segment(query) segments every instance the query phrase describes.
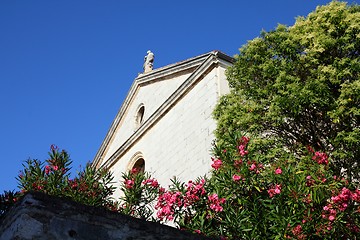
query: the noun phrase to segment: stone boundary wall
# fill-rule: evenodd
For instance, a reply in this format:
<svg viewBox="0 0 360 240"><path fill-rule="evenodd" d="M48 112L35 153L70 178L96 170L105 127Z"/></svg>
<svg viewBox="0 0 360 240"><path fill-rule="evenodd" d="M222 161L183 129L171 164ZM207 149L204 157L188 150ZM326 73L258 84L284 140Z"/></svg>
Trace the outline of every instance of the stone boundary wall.
<svg viewBox="0 0 360 240"><path fill-rule="evenodd" d="M193 240L198 239L211 240L209 238L183 231L161 224L142 220L118 213L99 208L86 206L66 199L47 195L42 193L33 192L25 195L6 215L0 223L0 239L3 240L13 239L64 240L84 239L89 240L101 239L110 240L116 239L127 240L135 240L180 239Z"/></svg>

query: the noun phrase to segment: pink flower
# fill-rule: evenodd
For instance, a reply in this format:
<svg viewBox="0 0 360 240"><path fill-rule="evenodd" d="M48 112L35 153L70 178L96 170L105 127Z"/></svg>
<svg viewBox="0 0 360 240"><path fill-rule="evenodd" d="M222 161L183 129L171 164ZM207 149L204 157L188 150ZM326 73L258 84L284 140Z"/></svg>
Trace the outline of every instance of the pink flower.
<svg viewBox="0 0 360 240"><path fill-rule="evenodd" d="M215 159L217 160L213 160L213 164L211 166L216 170L218 170L222 165L222 161L219 159Z"/></svg>
<svg viewBox="0 0 360 240"><path fill-rule="evenodd" d="M177 192L165 191L166 192L161 192L161 193L158 198L158 201L155 207L156 211L158 209L157 216L160 220L165 220L163 219L170 221L174 219L174 217L175 209L179 208L183 206L183 202L181 193Z"/></svg>
<svg viewBox="0 0 360 240"><path fill-rule="evenodd" d="M292 229L292 231L293 235L298 236L302 233L302 226L300 225L298 225Z"/></svg>
<svg viewBox="0 0 360 240"><path fill-rule="evenodd" d="M250 139L249 137L243 136L242 137L240 141L240 145L247 145Z"/></svg>
<svg viewBox="0 0 360 240"><path fill-rule="evenodd" d="M234 174L232 177L233 181L237 181L241 180L241 176Z"/></svg>
<svg viewBox="0 0 360 240"><path fill-rule="evenodd" d="M345 211L348 206L348 204L346 203L342 203L340 207L339 206L340 211Z"/></svg>
<svg viewBox="0 0 360 240"><path fill-rule="evenodd" d="M282 174L282 169L281 168L277 168L275 171L275 174L280 175L278 174Z"/></svg>
<svg viewBox="0 0 360 240"><path fill-rule="evenodd" d="M58 170L58 166L56 165L55 165L52 167L54 171L57 171Z"/></svg>
<svg viewBox="0 0 360 240"><path fill-rule="evenodd" d="M356 189L352 194L352 199L357 202L360 202L360 190L358 189Z"/></svg>
<svg viewBox="0 0 360 240"><path fill-rule="evenodd" d="M238 147L240 155L243 156L247 155L248 153L248 151L244 149L247 147L243 145L241 145Z"/></svg>
<svg viewBox="0 0 360 240"><path fill-rule="evenodd" d="M49 165L46 165L45 168L45 174L49 174L51 169Z"/></svg>
<svg viewBox="0 0 360 240"><path fill-rule="evenodd" d="M341 191L338 195L334 196L332 196L329 202L326 206L323 207L322 218L327 219L331 222L335 220L336 216L339 212L344 212L349 206L350 201L356 199L358 194L359 190L356 189L354 192L352 192L344 186Z"/></svg>
<svg viewBox="0 0 360 240"><path fill-rule="evenodd" d="M306 178L306 184L308 187L312 186L315 182L309 174Z"/></svg>
<svg viewBox="0 0 360 240"><path fill-rule="evenodd" d="M275 186L275 192L276 194L280 194L281 192L281 185L277 184Z"/></svg>
<svg viewBox="0 0 360 240"><path fill-rule="evenodd" d="M144 186L145 185L149 185L155 188L159 187L159 184L156 179L147 179L143 181Z"/></svg>
<svg viewBox="0 0 360 240"><path fill-rule="evenodd" d="M215 212L219 212L223 211L223 207L219 204L222 204L226 202L225 198L223 198L219 199L217 194L215 193L213 194L208 196L209 201L209 205L210 209L214 210Z"/></svg>
<svg viewBox="0 0 360 240"><path fill-rule="evenodd" d="M239 144L238 148L239 150L240 155L243 156L247 155L249 153L247 152L249 151L245 150L249 141L249 138L244 136L243 136L240 141Z"/></svg>
<svg viewBox="0 0 360 240"><path fill-rule="evenodd" d="M214 194L208 196L208 199L213 202L213 201L217 201L218 200L218 196L215 192Z"/></svg>
<svg viewBox="0 0 360 240"><path fill-rule="evenodd" d="M276 184L274 188L274 186L266 191L268 192L268 193L271 199L274 195L280 194L281 192L281 185L277 184Z"/></svg>
<svg viewBox="0 0 360 240"><path fill-rule="evenodd" d="M132 188L134 184L134 180L128 179L126 180L125 181L125 188L130 189Z"/></svg>
<svg viewBox="0 0 360 240"><path fill-rule="evenodd" d="M205 179L201 179L201 181L195 184L191 181L188 182L187 187L186 196L184 200L184 205L185 207L188 206L197 201L203 196L206 194L206 191L204 187L205 181Z"/></svg>
<svg viewBox="0 0 360 240"><path fill-rule="evenodd" d="M256 169L256 165L254 163L250 166L249 170L252 171Z"/></svg>
<svg viewBox="0 0 360 240"><path fill-rule="evenodd" d="M327 154L326 153L316 152L315 151L315 155L311 158L319 164L322 164L327 165L329 163Z"/></svg>

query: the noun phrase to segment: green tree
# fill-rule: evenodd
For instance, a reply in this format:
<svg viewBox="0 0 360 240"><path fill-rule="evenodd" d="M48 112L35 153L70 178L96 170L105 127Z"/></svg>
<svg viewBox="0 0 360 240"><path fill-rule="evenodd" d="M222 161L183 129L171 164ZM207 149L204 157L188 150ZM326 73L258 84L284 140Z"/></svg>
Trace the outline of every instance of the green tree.
<svg viewBox="0 0 360 240"><path fill-rule="evenodd" d="M262 32L260 37L250 41L240 49L240 53L235 58L237 62L228 70L227 75L231 90L230 94L222 97L214 113L215 118L219 121L216 133L219 144L226 140L224 136L237 131L250 133L258 138L260 151L269 153L268 149L272 149L270 157L274 157L274 144L280 144L281 148L276 149L283 151L284 144L288 150L300 149L299 146L313 146L315 150L329 153L333 160L332 168L339 174L342 168L350 179L356 178L360 180L360 166L358 162L360 158L360 59L359 55L360 45L360 8L357 4L350 6L343 2L334 1L325 6L320 6L306 17L299 17L293 26L289 27L280 24L275 30L268 32Z"/></svg>

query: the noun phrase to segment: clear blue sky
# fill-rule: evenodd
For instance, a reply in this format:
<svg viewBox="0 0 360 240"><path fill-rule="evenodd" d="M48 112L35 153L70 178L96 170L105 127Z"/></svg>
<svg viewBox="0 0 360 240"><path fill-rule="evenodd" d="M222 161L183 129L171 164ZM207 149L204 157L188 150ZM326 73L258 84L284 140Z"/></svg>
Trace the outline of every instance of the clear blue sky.
<svg viewBox="0 0 360 240"><path fill-rule="evenodd" d="M1 161L0 176L0 191L16 189L17 183L15 179L25 160L29 158L45 160L51 144L55 144L69 152L73 161L73 172L93 159L134 79L142 69L143 59L148 49L152 50L155 55L154 67L157 68L214 50L220 50L229 55L235 55L243 44L259 35L260 31L274 29L278 23L292 26L296 17L306 15L320 5L326 4L330 0L264 0L250 1L228 0L220 1L216 0L198 1L191 0L175 1L132 1L110 0L106 1L92 0L63 1L47 0L0 0L0 157Z"/></svg>

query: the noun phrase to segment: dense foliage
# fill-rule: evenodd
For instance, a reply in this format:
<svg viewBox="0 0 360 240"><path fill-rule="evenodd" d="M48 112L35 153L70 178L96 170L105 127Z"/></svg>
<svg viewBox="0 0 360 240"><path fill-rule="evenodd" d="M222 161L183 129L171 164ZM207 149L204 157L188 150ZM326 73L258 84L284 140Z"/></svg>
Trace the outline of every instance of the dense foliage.
<svg viewBox="0 0 360 240"><path fill-rule="evenodd" d="M264 153L269 150L266 143L270 145L280 143L281 147L285 146L295 152L301 146L312 146L319 151L328 152L333 159L332 167L338 175L342 171L350 178L360 178L360 166L358 162L360 158L360 61L359 53L360 47L360 9L359 5L349 6L343 2L334 1L325 6L321 6L304 18L298 18L293 26L289 27L280 24L275 30L268 32L263 32L260 37L250 41L240 49L240 53L235 57L236 63L227 71L227 76L231 89L231 93L223 97L216 109L214 115L218 122L217 135L219 142L223 141L223 135L238 131L251 133L255 137L262 139Z"/></svg>
<svg viewBox="0 0 360 240"><path fill-rule="evenodd" d="M209 179L203 178L186 183L182 183L175 179L168 190L159 187L157 181L153 188L151 200L157 198L155 205L156 217L163 222L173 221L179 228L210 236L220 236L224 239L356 239L360 232L360 190L355 188L350 182L334 174L329 167L330 160L327 154L315 151L311 148L301 149L304 154L300 156L284 152L276 161L270 161L259 153L248 137L234 136L225 144L216 148L212 166L214 170ZM135 194L142 195L138 190L147 180L135 184L134 178L129 178L124 181L127 186L124 190L127 195Z"/></svg>

